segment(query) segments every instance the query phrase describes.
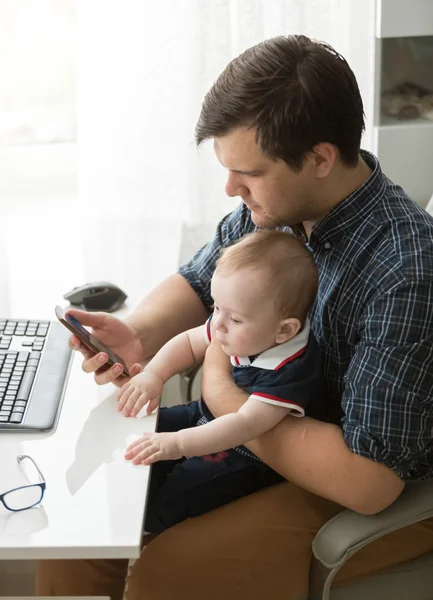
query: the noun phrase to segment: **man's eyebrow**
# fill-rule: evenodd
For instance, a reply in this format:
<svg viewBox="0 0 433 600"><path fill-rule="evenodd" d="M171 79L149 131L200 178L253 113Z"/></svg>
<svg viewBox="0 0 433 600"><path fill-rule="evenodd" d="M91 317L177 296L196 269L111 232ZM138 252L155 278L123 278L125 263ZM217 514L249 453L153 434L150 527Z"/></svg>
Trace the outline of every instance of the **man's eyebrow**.
<svg viewBox="0 0 433 600"><path fill-rule="evenodd" d="M263 173L263 170L260 169L244 170L229 169L231 172L241 174L248 175L255 174L259 174Z"/></svg>

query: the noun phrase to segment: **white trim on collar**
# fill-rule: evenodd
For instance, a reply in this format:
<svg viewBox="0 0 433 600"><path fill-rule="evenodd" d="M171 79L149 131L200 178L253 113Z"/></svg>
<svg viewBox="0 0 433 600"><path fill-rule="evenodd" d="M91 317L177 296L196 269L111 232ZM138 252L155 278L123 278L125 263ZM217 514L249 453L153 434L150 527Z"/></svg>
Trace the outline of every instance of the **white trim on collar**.
<svg viewBox="0 0 433 600"><path fill-rule="evenodd" d="M261 353L252 361L247 357L230 356L232 366L251 366L263 369L272 370L277 370L304 352L307 346L310 332L310 322L307 317L303 328L295 337L282 344L279 344Z"/></svg>

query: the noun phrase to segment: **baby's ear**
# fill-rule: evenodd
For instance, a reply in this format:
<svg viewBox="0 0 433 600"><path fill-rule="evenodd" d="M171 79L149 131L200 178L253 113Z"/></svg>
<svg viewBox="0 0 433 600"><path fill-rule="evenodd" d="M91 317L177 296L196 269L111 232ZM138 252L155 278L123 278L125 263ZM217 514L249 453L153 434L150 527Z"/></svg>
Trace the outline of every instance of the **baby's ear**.
<svg viewBox="0 0 433 600"><path fill-rule="evenodd" d="M279 344L283 343L291 339L297 335L301 329L301 324L298 318L289 318L280 322L280 328L277 334L276 339L276 343Z"/></svg>

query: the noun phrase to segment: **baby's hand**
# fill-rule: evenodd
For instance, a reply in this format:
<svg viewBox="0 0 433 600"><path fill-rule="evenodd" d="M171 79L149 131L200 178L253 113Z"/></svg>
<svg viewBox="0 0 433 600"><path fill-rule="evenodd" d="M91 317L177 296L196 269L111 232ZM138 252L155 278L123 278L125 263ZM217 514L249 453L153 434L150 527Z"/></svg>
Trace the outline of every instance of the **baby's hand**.
<svg viewBox="0 0 433 600"><path fill-rule="evenodd" d="M128 417L128 416L135 417L147 403L146 415L150 415L153 410L158 406L162 393L164 383L160 377L148 370L144 370L124 384L120 390L117 397L118 405L118 410L122 412L123 416ZM145 414L140 414L140 419Z"/></svg>
<svg viewBox="0 0 433 600"><path fill-rule="evenodd" d="M180 448L178 432L165 432L163 433L151 433L145 434L139 439L134 442L126 449L125 456L126 460L132 460L132 464L141 464L148 465L163 460L175 460L181 458L183 455Z"/></svg>

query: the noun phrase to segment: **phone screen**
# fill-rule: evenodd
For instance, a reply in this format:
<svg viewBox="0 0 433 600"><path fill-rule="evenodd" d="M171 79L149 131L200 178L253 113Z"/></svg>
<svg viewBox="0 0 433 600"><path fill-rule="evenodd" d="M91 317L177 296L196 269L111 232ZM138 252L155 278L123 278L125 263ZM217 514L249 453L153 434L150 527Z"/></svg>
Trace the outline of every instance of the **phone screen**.
<svg viewBox="0 0 433 600"><path fill-rule="evenodd" d="M89 348L95 352L95 354L99 352L103 352L107 354L109 360L108 363L110 366L115 363L120 363L123 367L123 374L129 377L129 373L123 360L119 357L109 348L95 336L79 323L78 321L59 306L56 306L55 310L57 318Z"/></svg>

